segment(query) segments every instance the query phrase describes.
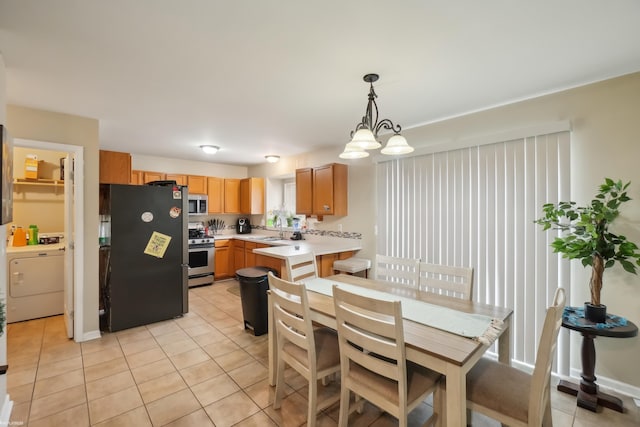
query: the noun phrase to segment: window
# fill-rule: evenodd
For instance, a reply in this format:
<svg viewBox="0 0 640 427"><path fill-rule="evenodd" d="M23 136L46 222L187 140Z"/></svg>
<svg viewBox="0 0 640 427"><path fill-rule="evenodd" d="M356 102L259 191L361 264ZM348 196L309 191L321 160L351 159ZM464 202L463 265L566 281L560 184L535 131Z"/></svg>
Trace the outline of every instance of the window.
<svg viewBox="0 0 640 427"><path fill-rule="evenodd" d="M433 263L474 267L473 297L475 301L514 308L512 352L513 362L531 366L535 361L537 343L546 310L558 285L569 291L569 266L549 248L550 235L541 231L533 221L539 217L543 203L569 199L569 132L561 132L381 162L377 166L377 227L377 252L384 255L415 258ZM557 371L568 374L568 338L560 337L558 346L561 364Z"/></svg>

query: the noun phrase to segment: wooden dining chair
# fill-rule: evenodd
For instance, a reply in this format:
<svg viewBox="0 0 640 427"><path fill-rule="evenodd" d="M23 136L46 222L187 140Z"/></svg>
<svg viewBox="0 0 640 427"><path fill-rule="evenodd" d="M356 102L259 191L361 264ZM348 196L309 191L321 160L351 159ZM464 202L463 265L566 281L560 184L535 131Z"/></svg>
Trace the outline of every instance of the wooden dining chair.
<svg viewBox="0 0 640 427"><path fill-rule="evenodd" d="M284 390L284 379L285 363L293 368L309 382L308 401L308 413L307 426L312 427L316 425L317 413L338 401L340 397L337 393L318 403L318 380L325 378L340 371L340 359L337 335L335 331L326 327L314 328L310 319L306 289L304 284L291 282L275 277L271 271L268 275L276 337L277 364L276 387L275 397L273 405L274 409L280 408Z"/></svg>
<svg viewBox="0 0 640 427"><path fill-rule="evenodd" d="M473 282L473 268L469 267L465 267L451 266L421 262L419 265L419 286L420 290L459 298L467 300L471 300L472 296Z"/></svg>
<svg viewBox="0 0 640 427"><path fill-rule="evenodd" d="M417 288L419 283L419 259L404 258L388 256L377 254L375 260L375 276L377 280L382 280L407 286L413 288Z"/></svg>
<svg viewBox="0 0 640 427"><path fill-rule="evenodd" d="M285 263L289 281L296 282L306 279L316 278L318 276L317 271L317 267L315 255L311 252L307 252L301 254L287 257Z"/></svg>
<svg viewBox="0 0 640 427"><path fill-rule="evenodd" d="M380 300L348 292L334 285L333 293L340 349L341 367L341 383L339 427L347 427L349 414L353 412L350 406L350 395L352 391L358 398L365 399L398 419L400 427L407 426L408 413L419 405L429 394L434 393L434 413L428 421L428 425L434 423L442 412L441 404L443 399L437 386L442 375L406 360L401 302ZM353 409L359 406L354 404Z"/></svg>
<svg viewBox="0 0 640 427"><path fill-rule="evenodd" d="M533 374L529 374L505 364L483 358L467 373L467 407L473 411L479 412L507 425L516 427L551 426L550 383L550 373L566 298L564 288L558 288L555 293L553 305L548 308L539 342Z"/></svg>

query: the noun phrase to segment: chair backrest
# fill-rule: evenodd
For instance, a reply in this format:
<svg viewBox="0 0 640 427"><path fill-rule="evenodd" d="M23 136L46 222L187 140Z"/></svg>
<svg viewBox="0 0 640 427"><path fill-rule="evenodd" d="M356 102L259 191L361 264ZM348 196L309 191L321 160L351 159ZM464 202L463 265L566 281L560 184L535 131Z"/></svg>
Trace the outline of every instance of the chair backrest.
<svg viewBox="0 0 640 427"><path fill-rule="evenodd" d="M407 403L407 391L406 380L407 376L406 359L401 305L400 301L384 301L348 292L334 285L333 292L342 370L341 381L347 381L347 387L366 398L367 394L359 393L358 387L349 376L349 372L353 367L352 362L373 372L398 382L399 408L406 407ZM399 409L390 407L390 403L384 410L396 415Z"/></svg>
<svg viewBox="0 0 640 427"><path fill-rule="evenodd" d="M558 288L555 293L553 305L548 308L539 342L535 365L532 377L529 401L529 425L542 425L547 402L546 397L550 391L550 373L557 344L557 338L562 322L562 317L566 299L564 288Z"/></svg>
<svg viewBox="0 0 640 427"><path fill-rule="evenodd" d="M382 280L407 286L417 288L419 281L419 259L403 258L388 256L377 254L376 259L375 272L377 280Z"/></svg>
<svg viewBox="0 0 640 427"><path fill-rule="evenodd" d="M472 299L473 273L473 268L442 265L421 262L419 266L419 286L421 290L468 300Z"/></svg>
<svg viewBox="0 0 640 427"><path fill-rule="evenodd" d="M314 366L316 359L316 349L312 323L310 317L306 289L304 284L291 282L275 277L272 272L268 272L268 277L276 334L277 346L281 349L287 341L307 351L308 361L306 369L310 369Z"/></svg>
<svg viewBox="0 0 640 427"><path fill-rule="evenodd" d="M317 277L317 269L315 256L312 252L309 252L287 257L286 262L286 268L288 276L288 280L292 282L297 282L304 279L308 279Z"/></svg>

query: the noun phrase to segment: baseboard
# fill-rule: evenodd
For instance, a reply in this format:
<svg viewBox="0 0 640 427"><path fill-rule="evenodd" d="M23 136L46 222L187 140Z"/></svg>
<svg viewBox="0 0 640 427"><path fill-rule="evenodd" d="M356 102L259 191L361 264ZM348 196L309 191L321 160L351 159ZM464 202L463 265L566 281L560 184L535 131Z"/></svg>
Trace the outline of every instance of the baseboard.
<svg viewBox="0 0 640 427"><path fill-rule="evenodd" d="M0 426L9 426L11 413L13 405L13 401L10 400L10 398L9 394L5 394L5 399L0 412Z"/></svg>
<svg viewBox="0 0 640 427"><path fill-rule="evenodd" d="M85 333L80 337L75 337L75 341L78 342L83 342L101 338L101 334L100 330L93 330L95 331L90 331L86 333Z"/></svg>
<svg viewBox="0 0 640 427"><path fill-rule="evenodd" d="M636 398L640 398L640 387L635 386L615 380L602 376L596 375L596 383L601 387L610 389L616 392ZM579 382L581 377L581 370L571 368L570 373L571 377L577 382Z"/></svg>

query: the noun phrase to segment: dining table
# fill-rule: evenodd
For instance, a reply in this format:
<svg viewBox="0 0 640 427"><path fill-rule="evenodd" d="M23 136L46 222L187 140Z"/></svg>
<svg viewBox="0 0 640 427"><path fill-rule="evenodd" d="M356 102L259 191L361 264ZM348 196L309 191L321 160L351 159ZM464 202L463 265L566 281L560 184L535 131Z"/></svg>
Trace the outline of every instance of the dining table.
<svg viewBox="0 0 640 427"><path fill-rule="evenodd" d="M446 426L466 426L466 374L493 344L493 343L464 336L404 318L404 325L406 359L442 374L446 380L446 387L443 419ZM339 285L344 284L363 288L363 294L370 290L384 293L393 298L414 300L424 305L424 311L434 306L443 307L458 312L487 316L492 319L496 319L501 326L497 331L497 340L496 344L499 362L510 364L511 344L511 324L513 309L495 306L438 294L384 281L343 274L338 274L323 278ZM336 329L335 310L332 296L307 289L307 294L312 322L331 328ZM272 308L270 299L268 303L269 331L268 339L269 353L269 384L275 386L277 360L276 341L273 333L274 329Z"/></svg>

